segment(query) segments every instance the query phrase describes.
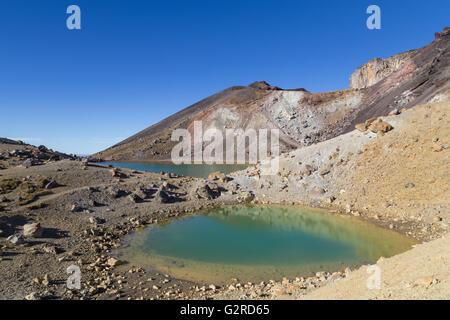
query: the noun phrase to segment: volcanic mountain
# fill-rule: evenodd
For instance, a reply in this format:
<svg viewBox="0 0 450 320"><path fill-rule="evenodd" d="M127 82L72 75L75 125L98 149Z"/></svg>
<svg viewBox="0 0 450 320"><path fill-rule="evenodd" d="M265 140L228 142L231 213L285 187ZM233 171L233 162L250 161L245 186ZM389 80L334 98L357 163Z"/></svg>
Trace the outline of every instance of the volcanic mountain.
<svg viewBox="0 0 450 320"><path fill-rule="evenodd" d="M303 89L286 90L272 86L263 81L244 86L231 87L204 99L184 109L94 156L107 160L170 160L171 151L176 142L171 141L172 131L178 128L183 128L193 132L193 121L202 121L203 131L212 128L223 129L279 129L281 151L286 151L329 139L352 130L356 124L378 116L386 115L396 109L410 108L419 104L450 100L450 28L446 27L444 31L435 34L435 40L422 48L401 53L386 59L375 58L357 69L350 77L350 88L342 90L329 92L313 93Z"/></svg>

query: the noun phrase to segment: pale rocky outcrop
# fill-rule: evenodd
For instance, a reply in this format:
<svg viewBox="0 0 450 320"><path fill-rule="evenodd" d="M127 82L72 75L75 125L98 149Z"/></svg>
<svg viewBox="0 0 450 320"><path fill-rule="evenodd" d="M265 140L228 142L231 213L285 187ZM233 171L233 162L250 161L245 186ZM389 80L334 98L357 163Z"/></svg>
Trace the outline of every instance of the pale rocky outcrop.
<svg viewBox="0 0 450 320"><path fill-rule="evenodd" d="M361 66L354 72L352 74L350 78L350 88L357 89L361 89L369 87L377 83L390 75L401 68L407 60L411 58L415 51L409 51L394 56L387 59L375 58L371 60L365 64Z"/></svg>

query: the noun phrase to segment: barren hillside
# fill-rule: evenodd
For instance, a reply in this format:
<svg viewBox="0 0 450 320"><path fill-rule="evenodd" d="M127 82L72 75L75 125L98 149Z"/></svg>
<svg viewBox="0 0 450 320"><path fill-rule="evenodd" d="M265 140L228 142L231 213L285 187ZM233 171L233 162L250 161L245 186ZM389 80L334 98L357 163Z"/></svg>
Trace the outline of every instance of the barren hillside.
<svg viewBox="0 0 450 320"><path fill-rule="evenodd" d="M270 85L265 82L256 82L248 86L232 87L211 96L157 123L110 148L95 155L106 160L139 160L170 159L170 153L175 142L170 141L172 131L177 128L184 128L193 131L193 121L202 121L204 131L210 128L223 130L227 128L244 129L276 128L280 130L282 152L326 140L352 130L356 124L377 116L384 115L395 109L409 108L417 104L443 101L449 98L448 93L450 86L450 28L440 33L437 32L435 41L419 49L402 53L384 60L377 58L358 68L351 76L349 89L331 92L313 93L303 89L285 90Z"/></svg>

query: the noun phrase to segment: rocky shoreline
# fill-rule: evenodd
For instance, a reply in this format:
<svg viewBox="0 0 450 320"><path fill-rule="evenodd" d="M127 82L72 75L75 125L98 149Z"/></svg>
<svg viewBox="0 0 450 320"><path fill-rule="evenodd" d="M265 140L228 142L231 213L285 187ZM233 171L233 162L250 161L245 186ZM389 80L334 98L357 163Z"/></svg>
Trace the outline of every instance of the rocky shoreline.
<svg viewBox="0 0 450 320"><path fill-rule="evenodd" d="M280 161L280 173L275 176L262 176L259 165L226 176L218 174L202 179L113 168L72 157L59 159L49 158L40 160L40 164L24 165L25 160L10 151L28 149L27 160L37 149L27 146L8 143L0 144L0 154L10 155L0 160L4 169L0 171L0 269L0 299L297 299L311 295L319 288L325 288L351 280L353 273L348 269L332 274L320 271L304 278L271 280L261 283L242 283L236 278L226 285L190 282L173 278L156 270L146 270L119 260L111 252L119 247L124 236L142 227L210 208L241 203L278 204L293 204L327 209L333 214L356 216L376 225L394 230L426 243L411 250L407 254L445 238L450 223L448 188L448 125L449 103L419 106L404 112L377 119L390 125L391 129L372 130L370 124L342 136L282 155ZM81 290L67 289L66 282L69 276L67 269L71 264L81 268ZM433 286L440 274L430 275L431 281L427 286ZM444 248L443 262L448 264L448 248ZM448 278L438 280L447 285ZM395 257L379 261L391 261Z"/></svg>

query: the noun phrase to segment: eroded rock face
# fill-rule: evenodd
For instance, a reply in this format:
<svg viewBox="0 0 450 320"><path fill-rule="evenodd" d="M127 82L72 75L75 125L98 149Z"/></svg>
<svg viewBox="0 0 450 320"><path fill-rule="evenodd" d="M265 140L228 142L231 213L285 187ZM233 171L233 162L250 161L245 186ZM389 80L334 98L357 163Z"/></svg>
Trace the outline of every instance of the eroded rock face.
<svg viewBox="0 0 450 320"><path fill-rule="evenodd" d="M400 69L405 63L413 55L414 51L409 51L394 56L387 59L375 58L371 60L362 66L361 66L351 75L350 80L350 88L357 89L361 89L369 87L377 83L390 75L394 72Z"/></svg>
<svg viewBox="0 0 450 320"><path fill-rule="evenodd" d="M170 139L175 129L183 128L189 131L192 137L195 122L201 121L203 134L208 130L217 130L222 133L224 146L230 134L226 135L225 129L244 130L277 129L280 137L280 152L288 152L294 149L324 141L353 130L356 125L387 114L394 110L408 109L418 104L447 101L450 97L450 62L450 34L447 29L438 34L438 39L421 48L396 55L387 59L375 58L357 69L351 76L349 89L321 93L309 92L303 89L284 90L262 81L245 86L231 87L204 99L192 105L104 151L97 154L99 158L119 160L169 160L173 149L177 142ZM248 162L249 144L241 149ZM207 146L203 143L192 147L200 147L203 151ZM364 124L357 128L362 131L368 130ZM267 151L272 152L270 143Z"/></svg>

